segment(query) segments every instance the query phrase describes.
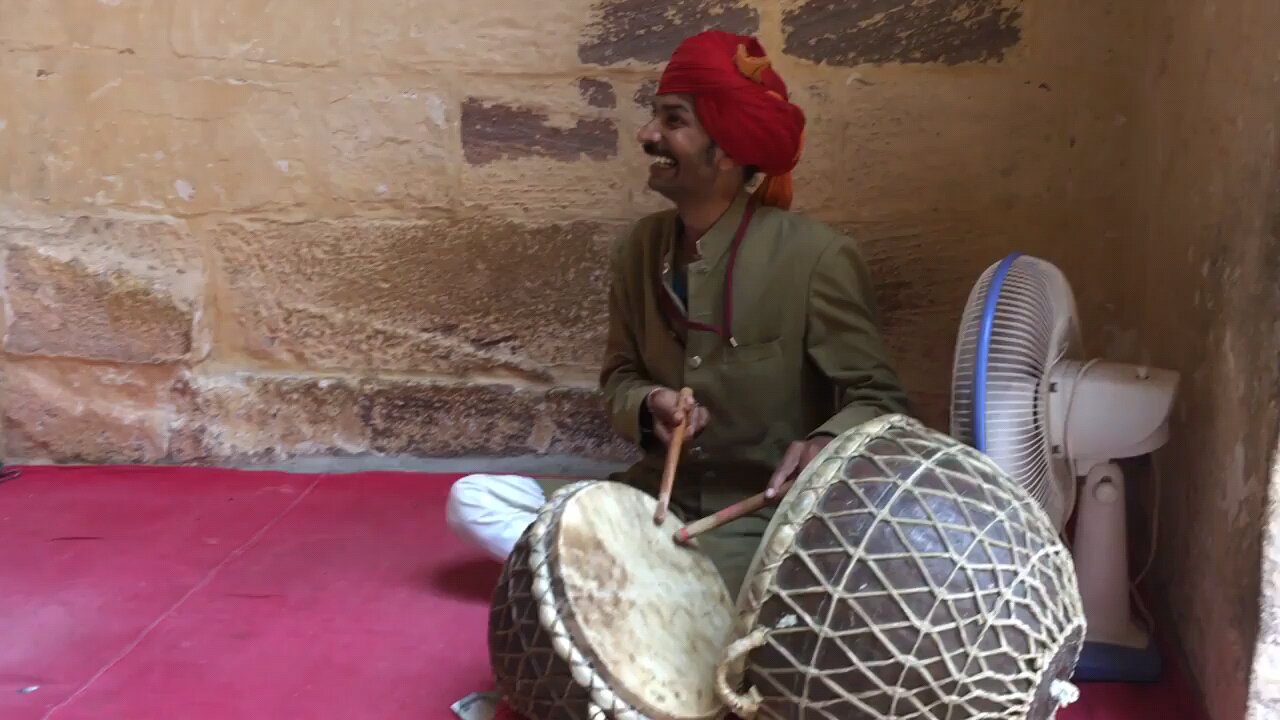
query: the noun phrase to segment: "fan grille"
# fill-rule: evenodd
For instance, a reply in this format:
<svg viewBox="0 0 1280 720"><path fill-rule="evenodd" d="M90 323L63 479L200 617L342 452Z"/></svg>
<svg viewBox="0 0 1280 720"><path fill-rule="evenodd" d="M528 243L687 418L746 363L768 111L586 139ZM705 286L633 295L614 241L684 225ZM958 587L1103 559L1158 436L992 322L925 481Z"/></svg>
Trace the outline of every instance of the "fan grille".
<svg viewBox="0 0 1280 720"><path fill-rule="evenodd" d="M1048 428L1045 381L1054 364L1073 346L1076 333L1074 300L1064 275L1052 264L1016 253L986 269L971 292L963 315L956 350L951 402L951 435L983 452L1021 483L1056 519L1062 517L1061 493L1054 483ZM985 374L977 372L979 367L986 367Z"/></svg>

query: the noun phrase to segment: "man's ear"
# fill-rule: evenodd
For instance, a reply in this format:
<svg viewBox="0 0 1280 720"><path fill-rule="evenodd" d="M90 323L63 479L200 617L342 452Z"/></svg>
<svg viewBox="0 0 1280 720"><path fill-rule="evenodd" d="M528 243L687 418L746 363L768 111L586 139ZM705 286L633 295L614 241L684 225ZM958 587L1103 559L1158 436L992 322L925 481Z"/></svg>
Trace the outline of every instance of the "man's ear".
<svg viewBox="0 0 1280 720"><path fill-rule="evenodd" d="M731 158L727 154L721 147L716 146L715 151L715 163L718 170L726 172L731 171L740 171L740 166Z"/></svg>

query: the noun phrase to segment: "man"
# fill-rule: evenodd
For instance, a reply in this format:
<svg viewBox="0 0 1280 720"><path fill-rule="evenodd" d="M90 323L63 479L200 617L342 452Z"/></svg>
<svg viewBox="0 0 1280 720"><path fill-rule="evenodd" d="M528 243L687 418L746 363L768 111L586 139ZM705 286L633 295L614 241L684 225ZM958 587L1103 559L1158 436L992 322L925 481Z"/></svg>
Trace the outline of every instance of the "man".
<svg viewBox="0 0 1280 720"><path fill-rule="evenodd" d="M805 119L755 38L710 30L687 39L672 56L655 94L652 119L639 131L638 140L652 158L648 184L676 206L640 220L614 248L610 259L609 326L600 380L613 428L645 451L642 460L611 477L657 495L669 440L686 412L689 423L670 508L688 522L764 490L774 494L786 479L795 477L835 435L884 413L908 412L907 400L877 329L872 291L865 267L853 243L826 226L790 212L790 173L799 160ZM454 529L503 559L545 500L547 488L527 477L474 475L458 481L450 498L449 517ZM700 536L697 543L715 561L732 593L737 594L772 511L771 507ZM681 387L693 389L693 407L677 407ZM753 194L746 189L758 173L765 177Z"/></svg>

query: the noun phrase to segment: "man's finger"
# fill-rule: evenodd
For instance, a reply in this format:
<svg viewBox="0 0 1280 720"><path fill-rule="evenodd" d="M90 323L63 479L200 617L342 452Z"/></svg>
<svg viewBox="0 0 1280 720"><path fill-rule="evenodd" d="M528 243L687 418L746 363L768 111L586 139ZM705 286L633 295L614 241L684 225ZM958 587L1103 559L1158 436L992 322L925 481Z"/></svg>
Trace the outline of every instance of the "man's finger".
<svg viewBox="0 0 1280 720"><path fill-rule="evenodd" d="M796 470L797 473L802 472L813 462L820 450L806 443L804 453L800 463Z"/></svg>
<svg viewBox="0 0 1280 720"><path fill-rule="evenodd" d="M766 488L765 495L766 499L774 499L781 486L796 470L805 447L800 443L792 443L784 455L782 460L772 476Z"/></svg>
<svg viewBox="0 0 1280 720"><path fill-rule="evenodd" d="M671 435L665 423L659 422L654 424L654 432L660 442L665 445L670 443Z"/></svg>
<svg viewBox="0 0 1280 720"><path fill-rule="evenodd" d="M693 412L691 416L689 434L695 434L703 429L707 424L709 415L705 407L698 406Z"/></svg>

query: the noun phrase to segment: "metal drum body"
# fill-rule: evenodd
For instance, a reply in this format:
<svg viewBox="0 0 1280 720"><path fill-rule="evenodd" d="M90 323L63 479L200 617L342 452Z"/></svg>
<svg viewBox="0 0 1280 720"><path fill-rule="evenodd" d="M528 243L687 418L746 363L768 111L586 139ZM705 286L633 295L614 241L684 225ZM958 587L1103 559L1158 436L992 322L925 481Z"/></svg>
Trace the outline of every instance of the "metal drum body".
<svg viewBox="0 0 1280 720"><path fill-rule="evenodd" d="M680 522L670 514L660 527L653 522L657 499L630 486L610 481L585 481L566 486L552 495L509 555L491 603L489 623L490 661L501 693L512 708L531 720L707 720L721 716L725 709L714 686L717 661L733 637L734 606L724 582L711 560L695 548L678 546L671 537Z"/></svg>
<svg viewBox="0 0 1280 720"><path fill-rule="evenodd" d="M1042 508L985 455L904 415L876 419L835 438L801 475L781 503L757 553L738 602L740 636L727 651L719 672L722 698L741 717L849 720L873 719L966 720L977 718L1046 720L1079 695L1069 681L1081 649L1086 625L1072 558Z"/></svg>

